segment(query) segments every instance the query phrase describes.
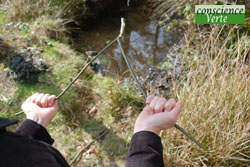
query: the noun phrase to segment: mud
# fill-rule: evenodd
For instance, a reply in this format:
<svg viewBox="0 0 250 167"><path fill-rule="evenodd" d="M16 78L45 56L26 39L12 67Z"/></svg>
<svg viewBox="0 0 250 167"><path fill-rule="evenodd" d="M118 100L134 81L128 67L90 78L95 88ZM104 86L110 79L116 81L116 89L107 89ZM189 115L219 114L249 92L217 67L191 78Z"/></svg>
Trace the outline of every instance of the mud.
<svg viewBox="0 0 250 167"><path fill-rule="evenodd" d="M26 50L23 50L23 51L16 53L12 53L9 57L9 61L10 63L9 68L10 70L7 75L11 75L17 81L22 81L26 83L37 83L38 81L38 74L46 71L47 70L47 66L45 60L40 57L39 55L35 55Z"/></svg>

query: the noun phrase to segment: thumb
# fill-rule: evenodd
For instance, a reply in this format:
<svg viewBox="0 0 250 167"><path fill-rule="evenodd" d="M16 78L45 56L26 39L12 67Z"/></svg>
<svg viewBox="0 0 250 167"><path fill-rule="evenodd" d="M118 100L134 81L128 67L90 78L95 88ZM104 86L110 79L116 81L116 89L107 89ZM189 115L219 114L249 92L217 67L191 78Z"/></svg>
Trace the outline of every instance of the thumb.
<svg viewBox="0 0 250 167"><path fill-rule="evenodd" d="M56 99L55 101L56 97L55 95L54 95L52 95L48 97L48 107L53 107L55 104Z"/></svg>
<svg viewBox="0 0 250 167"><path fill-rule="evenodd" d="M182 107L184 106L184 102L182 101L178 101L180 102L177 102L175 106L171 111L172 115L177 118L177 117L181 111Z"/></svg>
<svg viewBox="0 0 250 167"><path fill-rule="evenodd" d="M47 108L43 108L43 111L49 113L56 113L58 109L58 101L53 99L55 99L55 98L54 94L51 98L48 98L48 104L49 104Z"/></svg>

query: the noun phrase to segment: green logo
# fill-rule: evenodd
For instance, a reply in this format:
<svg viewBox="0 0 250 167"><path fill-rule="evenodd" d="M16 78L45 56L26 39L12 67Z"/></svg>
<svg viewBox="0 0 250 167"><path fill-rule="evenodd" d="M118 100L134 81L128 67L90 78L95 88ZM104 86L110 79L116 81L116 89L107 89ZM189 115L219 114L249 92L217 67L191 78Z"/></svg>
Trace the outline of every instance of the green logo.
<svg viewBox="0 0 250 167"><path fill-rule="evenodd" d="M245 24L245 5L196 5L195 8L195 23L198 24Z"/></svg>

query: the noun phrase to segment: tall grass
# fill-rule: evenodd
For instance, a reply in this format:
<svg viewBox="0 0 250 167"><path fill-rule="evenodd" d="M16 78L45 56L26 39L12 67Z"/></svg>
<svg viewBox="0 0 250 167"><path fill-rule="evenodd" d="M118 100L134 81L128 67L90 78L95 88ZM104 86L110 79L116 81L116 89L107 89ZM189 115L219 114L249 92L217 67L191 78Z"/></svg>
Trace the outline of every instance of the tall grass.
<svg viewBox="0 0 250 167"><path fill-rule="evenodd" d="M61 0L36 0L38 1L32 0L10 0L6 1L3 1L2 4L7 8L8 12L8 16L9 20L26 21L26 22L32 20L33 20L42 16L46 16L50 18L56 19L61 18L69 18L73 16L72 14L76 8L76 6L80 6L84 7L83 3L86 1L82 0L75 0L71 1Z"/></svg>
<svg viewBox="0 0 250 167"><path fill-rule="evenodd" d="M172 142L180 146L179 151L180 155L176 156L182 165L199 166L247 166L250 162L250 153L249 149L250 141L249 125L250 115L250 76L249 66L244 64L240 61L244 56L244 52L238 54L237 52L245 50L249 45L249 38L246 36L242 36L231 53L227 55L227 49L218 47L217 41L210 42L210 47L206 46L206 38L200 42L204 44L201 55L192 55L199 57L189 61L190 66L186 81L180 82L176 81L173 88L176 96L185 101L185 109L181 115L179 121L182 126L192 132L202 143L206 147L207 151L202 152L189 141L179 138L179 140ZM211 56L211 49L218 53L216 57ZM177 155L172 154L166 153L168 158ZM237 54L236 60L228 58ZM170 135L173 141L176 136ZM217 30L217 27L212 28ZM195 48L193 48L195 53Z"/></svg>
<svg viewBox="0 0 250 167"><path fill-rule="evenodd" d="M172 130L162 135L165 147L165 156L166 166L250 166L250 68L250 63L246 61L247 53L250 47L250 38L247 31L242 31L241 26L219 26L215 25L207 26L199 26L194 24L190 24L190 18L194 18L193 11L194 3L188 12L186 11L188 3L183 1L178 2L169 0L162 3L158 8L159 12L164 13L160 19L164 19L166 14L172 17L176 12L177 4L181 5L178 10L183 12L183 16L182 22L186 29L185 36L185 44L181 47L180 51L183 55L183 60L185 64L186 77L182 80L173 80L173 94L176 98L185 100L185 107L179 118L178 123L196 137L206 147L206 151L202 151L189 140L174 130ZM189 23L188 27L186 23Z"/></svg>

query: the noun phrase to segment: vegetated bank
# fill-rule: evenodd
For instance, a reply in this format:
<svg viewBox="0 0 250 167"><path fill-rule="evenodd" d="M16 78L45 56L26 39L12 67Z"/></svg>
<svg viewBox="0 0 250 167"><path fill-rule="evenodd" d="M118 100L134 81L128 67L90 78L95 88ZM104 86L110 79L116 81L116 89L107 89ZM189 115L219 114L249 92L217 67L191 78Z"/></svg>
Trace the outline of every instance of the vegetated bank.
<svg viewBox="0 0 250 167"><path fill-rule="evenodd" d="M250 39L249 34L250 24L249 20L250 13L249 8L250 4L243 1L237 1L237 4L242 4L246 5L246 24L242 25L194 25L194 6L200 4L234 4L234 1L211 1L207 3L203 1L191 4L186 1L177 1L168 0L163 2L158 6L157 10L161 17L160 23L166 26L169 30L173 29L177 26L181 26L185 31L185 39L184 43L176 52L182 54L184 63L184 80L173 80L172 96L185 100L185 106L178 122L182 127L186 129L200 141L206 147L206 151L202 151L188 140L173 129L162 134L164 139L165 151L165 162L170 166L249 166L250 162L249 139L250 135L249 131L250 109L250 100L249 102L250 89L249 85L250 81ZM174 20L179 16L183 16L183 19Z"/></svg>
<svg viewBox="0 0 250 167"><path fill-rule="evenodd" d="M38 1L38 2L22 0L18 1L1 1L0 24L1 28L0 33L0 45L1 51L0 56L1 60L0 69L1 82L0 89L1 94L0 99L1 117L6 117L24 120L24 115L14 117L14 113L18 112L23 101L35 92L44 92L58 95L86 63L85 58L80 55L72 46L72 37L83 27L87 26L80 18L81 14L73 13L79 10L82 12L86 10L87 14L82 15L83 19L87 19L88 24L91 17L98 17L98 12L91 13L89 3L94 1L69 1ZM135 91L126 87L122 87L119 81L113 78L107 77L103 77L99 74L96 74L89 68L65 95L60 99L59 104L60 108L55 119L49 127L49 131L56 140L54 146L59 149L69 162L71 161L79 150L106 129L108 132L102 140L99 140L84 153L78 162L71 166L110 166L114 165L123 166L124 159L128 149L128 145L132 132L132 128L135 118L142 106L143 101L139 94ZM112 7L110 0L109 2L108 9L117 7L117 3ZM99 5L101 13L106 9ZM96 1L97 5L101 1ZM121 128L126 130L121 132Z"/></svg>

